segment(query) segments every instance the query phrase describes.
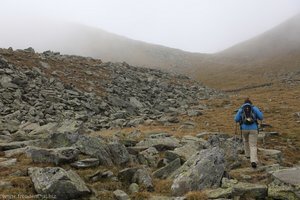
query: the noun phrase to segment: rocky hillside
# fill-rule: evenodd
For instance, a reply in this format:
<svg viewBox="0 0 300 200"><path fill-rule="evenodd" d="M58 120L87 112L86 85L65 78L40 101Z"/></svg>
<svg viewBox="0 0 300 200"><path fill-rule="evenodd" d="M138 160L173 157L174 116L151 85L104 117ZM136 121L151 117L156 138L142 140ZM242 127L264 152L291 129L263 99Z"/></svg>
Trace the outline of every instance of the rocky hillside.
<svg viewBox="0 0 300 200"><path fill-rule="evenodd" d="M53 52L36 53L31 48L24 50L0 49L0 56L0 189L0 198L7 199L25 198L30 199L54 199L58 200L79 199L87 200L106 199L204 199L268 199L272 200L283 199L299 199L299 160L290 160L285 147L298 151L292 139L281 142L282 151L269 148L278 140L280 133L263 129L259 135L259 142L273 141L259 148L259 165L257 169L249 168L249 161L243 154L243 147L241 141L237 136L219 131L203 131L202 123L207 128L217 128L218 124L210 119L212 112L214 117L222 120L221 125L227 122L223 118L225 113L228 119L232 110L228 96L204 86L184 76L171 74L158 70L134 67L124 63L107 63L91 58L63 55ZM210 106L215 102L221 100L221 104L214 107ZM263 128L271 126L265 123Z"/></svg>
<svg viewBox="0 0 300 200"><path fill-rule="evenodd" d="M24 51L1 50L1 114L2 121L6 124L14 124L18 125L29 122L44 125L57 123L70 126L82 126L84 130L99 130L114 127L126 127L135 126L139 124L156 122L167 123L177 123L176 115L191 113L200 113L200 109L204 109L206 105L199 105L199 100L219 96L221 94L194 81L185 76L173 75L157 70L134 67L124 63L104 63L99 60L81 57L60 55L59 53L47 52L40 54L35 54L32 48Z"/></svg>

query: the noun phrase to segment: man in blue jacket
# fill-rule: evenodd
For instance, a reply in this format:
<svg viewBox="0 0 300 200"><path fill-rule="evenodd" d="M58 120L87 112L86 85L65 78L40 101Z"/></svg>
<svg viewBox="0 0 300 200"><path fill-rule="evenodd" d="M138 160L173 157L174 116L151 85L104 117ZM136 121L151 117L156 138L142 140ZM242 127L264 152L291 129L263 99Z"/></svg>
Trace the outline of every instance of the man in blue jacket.
<svg viewBox="0 0 300 200"><path fill-rule="evenodd" d="M262 120L263 118L263 113L256 107L252 105L252 103L249 98L247 98L244 103L239 109L235 116L235 121L240 123L240 126L242 134L245 154L247 158L250 158L252 168L256 168L257 166L258 161L257 154L257 146L258 128L258 124L257 120Z"/></svg>

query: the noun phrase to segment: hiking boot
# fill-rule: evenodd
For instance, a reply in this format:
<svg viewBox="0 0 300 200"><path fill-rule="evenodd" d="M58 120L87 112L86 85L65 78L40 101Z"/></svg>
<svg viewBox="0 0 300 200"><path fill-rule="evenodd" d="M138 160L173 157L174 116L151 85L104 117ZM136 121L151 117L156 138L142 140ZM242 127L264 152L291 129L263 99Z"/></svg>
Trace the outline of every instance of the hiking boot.
<svg viewBox="0 0 300 200"><path fill-rule="evenodd" d="M252 168L256 168L257 166L258 165L254 162L251 163Z"/></svg>

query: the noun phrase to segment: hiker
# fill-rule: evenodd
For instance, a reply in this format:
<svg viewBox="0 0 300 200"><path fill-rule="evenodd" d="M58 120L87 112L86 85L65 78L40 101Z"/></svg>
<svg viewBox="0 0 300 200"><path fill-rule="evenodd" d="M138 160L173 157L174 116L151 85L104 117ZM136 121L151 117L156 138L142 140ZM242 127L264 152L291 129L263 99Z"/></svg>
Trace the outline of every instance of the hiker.
<svg viewBox="0 0 300 200"><path fill-rule="evenodd" d="M239 122L240 123L240 127L243 139L244 147L245 154L247 158L250 158L250 160L252 168L256 168L257 166L258 161L257 154L257 148L258 126L258 121L256 120L262 120L263 118L263 113L256 107L252 105L252 103L248 97L244 102L244 103L239 109L235 116L235 122Z"/></svg>

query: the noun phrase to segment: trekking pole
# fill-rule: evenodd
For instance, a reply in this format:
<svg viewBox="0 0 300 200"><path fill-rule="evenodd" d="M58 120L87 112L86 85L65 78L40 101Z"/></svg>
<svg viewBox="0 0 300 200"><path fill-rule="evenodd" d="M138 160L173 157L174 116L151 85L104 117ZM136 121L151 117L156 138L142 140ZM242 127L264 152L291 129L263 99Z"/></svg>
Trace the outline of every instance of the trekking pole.
<svg viewBox="0 0 300 200"><path fill-rule="evenodd" d="M242 132L242 124L240 122L240 137L241 141L243 141Z"/></svg>
<svg viewBox="0 0 300 200"><path fill-rule="evenodd" d="M265 137L267 136L265 134L263 135L262 142L263 142L263 147L265 149ZM263 120L261 120L261 122L260 122L260 126L262 126L263 123ZM259 134L259 126L258 126L258 134ZM259 124L258 125L259 125ZM262 128L262 127L261 127ZM263 130L263 129L262 129Z"/></svg>
<svg viewBox="0 0 300 200"><path fill-rule="evenodd" d="M237 152L238 154L237 147L237 141L238 143L237 138L237 124L236 122L235 127L234 139L233 148L233 153L236 160L237 158Z"/></svg>
<svg viewBox="0 0 300 200"><path fill-rule="evenodd" d="M237 129L237 122L235 125L235 130L234 139L236 142Z"/></svg>

